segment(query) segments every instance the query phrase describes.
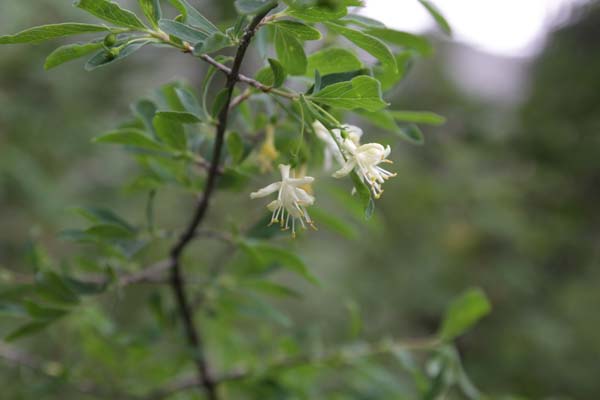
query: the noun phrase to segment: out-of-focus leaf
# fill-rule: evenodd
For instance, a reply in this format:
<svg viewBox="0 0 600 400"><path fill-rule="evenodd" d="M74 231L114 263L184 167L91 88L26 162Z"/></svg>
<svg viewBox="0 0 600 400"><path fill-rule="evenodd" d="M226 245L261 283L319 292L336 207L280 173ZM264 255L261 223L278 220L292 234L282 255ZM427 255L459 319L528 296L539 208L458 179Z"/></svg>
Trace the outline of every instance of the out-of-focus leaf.
<svg viewBox="0 0 600 400"><path fill-rule="evenodd" d="M134 13L128 10L123 9L115 2L104 0L76 0L74 4L77 7L82 9L99 18L119 26L141 29L145 29L146 27Z"/></svg>
<svg viewBox="0 0 600 400"><path fill-rule="evenodd" d="M220 32L215 32L210 35L199 45L194 48L194 55L196 55L215 52L223 49L224 48L229 47L233 45L233 43L229 37L224 34Z"/></svg>
<svg viewBox="0 0 600 400"><path fill-rule="evenodd" d="M232 159L234 164L239 164L243 159L245 151L244 143L242 138L240 134L234 131L227 134L226 140L226 144L228 152Z"/></svg>
<svg viewBox="0 0 600 400"><path fill-rule="evenodd" d="M352 172L350 175L357 193L358 197L363 208L365 217L367 220L371 218L374 212L375 205L373 200L372 195L369 189L356 173L357 172Z"/></svg>
<svg viewBox="0 0 600 400"><path fill-rule="evenodd" d="M418 0L428 11L434 19L438 25L447 35L452 36L452 30L449 24L445 18L439 10L431 1L427 0Z"/></svg>
<svg viewBox="0 0 600 400"><path fill-rule="evenodd" d="M189 4L188 0L168 0L181 13L184 18L184 22L190 25L203 31L208 35L209 35L220 30L217 27L205 17L195 8Z"/></svg>
<svg viewBox="0 0 600 400"><path fill-rule="evenodd" d="M277 2L273 0L236 0L234 4L237 11L241 14L259 14L270 8L271 8L277 4Z"/></svg>
<svg viewBox="0 0 600 400"><path fill-rule="evenodd" d="M353 240L357 238L359 234L355 226L348 223L343 219L336 216L331 212L327 212L318 207L311 209L310 214L315 223L320 229L324 227L340 235L349 240Z"/></svg>
<svg viewBox="0 0 600 400"><path fill-rule="evenodd" d="M380 81L384 91L392 88L405 77L407 73L414 55L410 51L406 51L395 55L397 66L397 70L394 70L388 67L382 66L375 66L373 69L374 77Z"/></svg>
<svg viewBox="0 0 600 400"><path fill-rule="evenodd" d="M275 46L277 57L286 70L291 75L302 75L305 73L307 65L307 60L302 43L294 36L280 29L275 29Z"/></svg>
<svg viewBox="0 0 600 400"><path fill-rule="evenodd" d="M269 58L268 61L271 69L273 73L273 87L280 87L284 83L287 76L286 72L283 66L275 59Z"/></svg>
<svg viewBox="0 0 600 400"><path fill-rule="evenodd" d="M222 108L228 106L228 102L229 98L228 90L224 88L224 89L220 90L216 96L211 109L211 114L213 118L217 117L220 112L221 112Z"/></svg>
<svg viewBox="0 0 600 400"><path fill-rule="evenodd" d="M388 105L382 98L380 83L375 79L368 76L358 76L348 82L342 82L331 85L323 89L315 95L311 96L312 100L335 107L346 109L352 109L361 108L370 111L376 111L385 107Z"/></svg>
<svg viewBox="0 0 600 400"><path fill-rule="evenodd" d="M102 223L107 224L114 224L119 225L128 230L133 232L135 229L128 222L111 210L105 208L95 207L76 207L71 210L83 217L89 221L96 224Z"/></svg>
<svg viewBox="0 0 600 400"><path fill-rule="evenodd" d="M367 33L393 45L414 50L424 56L430 56L434 50L430 42L424 37L401 31L399 31L387 28L374 28L366 29L366 33Z"/></svg>
<svg viewBox="0 0 600 400"><path fill-rule="evenodd" d="M109 31L108 27L97 25L78 23L63 23L61 24L56 24L40 26L28 29L12 35L0 36L0 44L38 43L47 40L86 33Z"/></svg>
<svg viewBox="0 0 600 400"><path fill-rule="evenodd" d="M153 123L157 136L163 143L176 150L183 151L187 151L187 137L182 123L173 119L167 118L159 114L154 117Z"/></svg>
<svg viewBox="0 0 600 400"><path fill-rule="evenodd" d="M345 26L333 23L325 23L328 29L344 36L353 43L367 52L380 61L385 66L397 72L397 67L395 57L389 48L379 39L375 37L357 30L345 27Z"/></svg>
<svg viewBox="0 0 600 400"><path fill-rule="evenodd" d="M321 35L320 31L306 24L297 21L283 20L273 22L274 26L302 41L311 40L317 40L321 39Z"/></svg>
<svg viewBox="0 0 600 400"><path fill-rule="evenodd" d="M158 111L156 115L166 119L172 120L180 123L187 124L192 124L201 122L200 118L194 114L188 112L166 111Z"/></svg>
<svg viewBox="0 0 600 400"><path fill-rule="evenodd" d="M208 36L206 32L197 29L190 25L175 21L166 19L161 19L158 23L159 27L165 32L183 41L188 42L194 46L196 46L200 43L207 39Z"/></svg>
<svg viewBox="0 0 600 400"><path fill-rule="evenodd" d="M133 237L135 233L128 229L120 225L116 224L109 224L101 224L95 225L85 230L85 234L89 236L93 236L102 239L116 240L125 239L129 239Z"/></svg>
<svg viewBox="0 0 600 400"><path fill-rule="evenodd" d="M54 320L63 316L67 314L69 310L58 308L48 307L40 305L32 301L25 301L24 305L28 315L35 320L50 321Z"/></svg>
<svg viewBox="0 0 600 400"><path fill-rule="evenodd" d="M80 58L89 54L102 48L103 44L100 42L95 43L79 44L71 44L59 47L50 54L46 59L44 67L47 70L51 69L70 61Z"/></svg>
<svg viewBox="0 0 600 400"><path fill-rule="evenodd" d="M358 14L349 14L340 20L344 23L350 23L364 27L368 28L371 27L385 28L385 24L381 22L371 18Z"/></svg>
<svg viewBox="0 0 600 400"><path fill-rule="evenodd" d="M352 52L348 50L339 48L327 48L311 54L308 58L307 75L314 76L314 71L317 70L323 75L338 73L362 69L363 65L359 58Z"/></svg>
<svg viewBox="0 0 600 400"><path fill-rule="evenodd" d="M264 280L256 280L254 281L247 281L243 283L243 286L250 289L266 294L278 297L288 297L299 298L302 296L300 294L292 289L282 285L268 281Z"/></svg>
<svg viewBox="0 0 600 400"><path fill-rule="evenodd" d="M312 5L314 6L291 8L286 12L289 15L308 22L319 22L335 20L339 19L347 15L347 7L331 8L322 6Z"/></svg>
<svg viewBox="0 0 600 400"><path fill-rule="evenodd" d="M446 313L439 332L439 337L445 341L451 341L465 332L491 311L491 304L481 289L470 289L451 303Z"/></svg>
<svg viewBox="0 0 600 400"><path fill-rule="evenodd" d="M310 271L301 258L289 250L263 242L246 241L241 243L243 248L259 262L262 264L275 264L294 272L309 282L318 285L318 280Z"/></svg>
<svg viewBox="0 0 600 400"><path fill-rule="evenodd" d="M347 82L358 76L369 76L369 69L360 69L356 70L338 73L334 73L325 75L321 75L319 70L319 75L315 77L315 86L318 80L318 90L315 92L318 92L331 85L342 82ZM308 90L307 94L312 94L314 90L314 87Z"/></svg>
<svg viewBox="0 0 600 400"><path fill-rule="evenodd" d="M53 303L73 305L79 302L79 298L75 292L71 289L65 281L62 276L52 271L41 271L36 276L36 294Z"/></svg>
<svg viewBox="0 0 600 400"><path fill-rule="evenodd" d="M391 112L387 110L380 110L372 112L364 111L359 111L358 114L376 126L394 133L398 136L412 143L420 145L424 143L424 137L422 132L416 125L412 124L401 126L398 125Z"/></svg>
<svg viewBox="0 0 600 400"><path fill-rule="evenodd" d="M145 132L135 129L123 129L121 130L113 131L95 138L93 142L100 143L108 143L126 145L148 150L161 151L166 151L165 147L160 143L150 138L143 133Z"/></svg>
<svg viewBox="0 0 600 400"><path fill-rule="evenodd" d="M398 121L432 125L436 126L444 124L446 120L443 116L436 114L432 112L420 111L395 111L391 110L389 112L394 119Z"/></svg>
<svg viewBox="0 0 600 400"><path fill-rule="evenodd" d="M18 328L14 331L8 334L4 339L7 342L13 341L23 337L31 335L39 332L46 328L52 321L34 321L25 324Z"/></svg>
<svg viewBox="0 0 600 400"><path fill-rule="evenodd" d="M158 27L157 23L162 17L162 13L159 0L137 0L144 14L153 27Z"/></svg>
<svg viewBox="0 0 600 400"><path fill-rule="evenodd" d="M100 67L102 67L125 58L139 50L146 45L150 43L150 41L145 41L143 42L137 42L129 43L123 46L118 52L118 54L114 55L109 51L103 50L97 53L86 62L85 69L88 71L92 71Z"/></svg>

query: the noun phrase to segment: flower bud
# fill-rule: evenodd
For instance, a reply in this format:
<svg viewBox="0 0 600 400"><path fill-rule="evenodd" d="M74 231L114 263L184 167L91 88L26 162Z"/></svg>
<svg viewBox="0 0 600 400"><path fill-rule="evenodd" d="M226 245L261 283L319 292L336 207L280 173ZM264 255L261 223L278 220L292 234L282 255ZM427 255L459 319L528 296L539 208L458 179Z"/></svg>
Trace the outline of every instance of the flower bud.
<svg viewBox="0 0 600 400"><path fill-rule="evenodd" d="M111 33L104 38L104 45L107 47L111 47L115 45L117 41L117 37L115 34Z"/></svg>
<svg viewBox="0 0 600 400"><path fill-rule="evenodd" d="M109 59L111 59L111 60L119 56L120 50L119 48L112 48L110 49L109 49L107 54Z"/></svg>

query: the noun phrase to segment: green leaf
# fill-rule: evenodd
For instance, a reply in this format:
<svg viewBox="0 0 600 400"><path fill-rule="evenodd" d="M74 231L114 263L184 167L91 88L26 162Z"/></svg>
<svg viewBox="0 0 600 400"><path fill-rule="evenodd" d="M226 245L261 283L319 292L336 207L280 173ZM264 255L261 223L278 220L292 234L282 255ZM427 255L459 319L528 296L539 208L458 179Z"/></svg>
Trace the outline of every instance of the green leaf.
<svg viewBox="0 0 600 400"><path fill-rule="evenodd" d="M212 106L211 113L212 118L216 118L221 111L223 107L224 107L228 106L229 96L228 89L225 88L220 90L216 96Z"/></svg>
<svg viewBox="0 0 600 400"><path fill-rule="evenodd" d="M184 87L176 87L174 90L180 102L183 106L186 111L200 118L203 112L203 109L198 100L192 91Z"/></svg>
<svg viewBox="0 0 600 400"><path fill-rule="evenodd" d="M135 233L119 224L104 223L93 226L85 230L84 232L87 236L91 236L102 239L117 240L124 239L128 239L133 237Z"/></svg>
<svg viewBox="0 0 600 400"><path fill-rule="evenodd" d="M271 0L236 0L234 4L237 11L241 14L258 14L263 12L273 7L277 4L277 1Z"/></svg>
<svg viewBox="0 0 600 400"><path fill-rule="evenodd" d="M491 304L482 290L477 288L469 290L451 303L446 313L438 335L443 341L451 341L462 334L473 326L477 322L491 311Z"/></svg>
<svg viewBox="0 0 600 400"><path fill-rule="evenodd" d="M162 18L162 13L159 0L137 0L144 14L148 20L152 25L156 29L158 21Z"/></svg>
<svg viewBox="0 0 600 400"><path fill-rule="evenodd" d="M159 114L154 117L153 124L158 138L167 145L172 148L178 150L183 151L187 150L187 139L183 125L179 122L165 117Z"/></svg>
<svg viewBox="0 0 600 400"><path fill-rule="evenodd" d="M320 31L310 26L303 23L296 21L284 20L274 21L273 25L285 32L295 37L299 40L303 41L310 40L319 40L322 36Z"/></svg>
<svg viewBox="0 0 600 400"><path fill-rule="evenodd" d="M79 298L76 293L72 290L61 276L55 272L51 271L45 271L37 274L36 277L36 293L43 298L50 302L54 303L72 305L79 303Z"/></svg>
<svg viewBox="0 0 600 400"><path fill-rule="evenodd" d="M98 43L76 44L71 44L62 46L53 51L46 59L44 67L47 70L54 68L62 64L85 56L103 47L103 43Z"/></svg>
<svg viewBox="0 0 600 400"><path fill-rule="evenodd" d="M361 108L370 111L376 111L387 106L387 104L382 98L380 83L374 78L367 76L358 76L350 81L337 83L329 86L323 89L315 95L311 96L312 100L335 107L346 109L352 109Z"/></svg>
<svg viewBox="0 0 600 400"><path fill-rule="evenodd" d="M108 31L110 29L104 26L78 23L64 23L58 24L40 26L28 29L12 35L0 36L0 44L36 43L57 38L87 33Z"/></svg>
<svg viewBox="0 0 600 400"><path fill-rule="evenodd" d="M38 320L52 321L65 315L69 312L67 310L59 308L48 307L42 306L31 301L25 301L24 304L28 315L32 318Z"/></svg>
<svg viewBox="0 0 600 400"><path fill-rule="evenodd" d="M124 228L133 232L135 229L125 220L110 209L95 207L76 207L72 209L72 211L94 224L98 224L102 223L107 224L114 224L122 226Z"/></svg>
<svg viewBox="0 0 600 400"><path fill-rule="evenodd" d="M400 128L400 136L405 139L416 144L420 145L424 143L425 139L423 134L421 130L417 125L413 124L409 124Z"/></svg>
<svg viewBox="0 0 600 400"><path fill-rule="evenodd" d="M348 50L339 48L327 48L311 54L308 58L307 75L314 76L314 71L318 70L320 74L324 75L361 69L363 65L359 58L352 52Z"/></svg>
<svg viewBox="0 0 600 400"><path fill-rule="evenodd" d="M159 151L165 151L165 147L161 143L157 142L145 135L143 131L135 129L123 129L121 130L113 131L95 138L93 141L97 143L105 143L120 144L139 148L148 150Z"/></svg>
<svg viewBox="0 0 600 400"><path fill-rule="evenodd" d="M449 24L445 18L441 13L437 7L431 1L427 0L418 0L424 6L434 19L438 25L447 35L452 36L452 30Z"/></svg>
<svg viewBox="0 0 600 400"><path fill-rule="evenodd" d="M393 45L414 50L424 56L429 56L433 54L434 49L430 42L424 37L401 31L385 28L370 28L365 31L367 33Z"/></svg>
<svg viewBox="0 0 600 400"><path fill-rule="evenodd" d="M318 92L326 87L337 83L350 81L354 78L358 76L364 76L368 75L370 71L367 69L361 69L357 70L325 75L321 76L319 71L319 75L315 75L315 88L309 89L307 93L310 94L314 92Z"/></svg>
<svg viewBox="0 0 600 400"><path fill-rule="evenodd" d="M155 135L155 132L153 124L153 119L157 111L157 106L153 101L146 99L140 99L134 103L131 107L135 115L139 116L143 123L146 130L154 135Z"/></svg>
<svg viewBox="0 0 600 400"><path fill-rule="evenodd" d="M291 8L286 11L288 15L301 19L308 22L319 22L335 20L339 19L347 15L347 7L331 8L323 6L314 5L314 6L305 7Z"/></svg>
<svg viewBox="0 0 600 400"><path fill-rule="evenodd" d="M300 298L301 296L298 292L288 287L279 284L264 280L255 280L253 281L247 281L243 282L243 286L252 290L278 297L287 297Z"/></svg>
<svg viewBox="0 0 600 400"><path fill-rule="evenodd" d="M193 54L196 56L202 54L215 52L224 48L229 47L233 45L233 43L229 37L224 34L220 32L214 32L204 40L204 42L199 46L195 46Z"/></svg>
<svg viewBox="0 0 600 400"><path fill-rule="evenodd" d="M84 10L101 19L123 27L128 27L142 30L146 28L142 21L132 12L124 9L114 2L106 0L78 0L73 4L77 7Z"/></svg>
<svg viewBox="0 0 600 400"><path fill-rule="evenodd" d="M47 327L52 321L34 321L25 324L15 330L7 335L4 339L7 342L13 341L17 339L37 333L41 331Z"/></svg>
<svg viewBox="0 0 600 400"><path fill-rule="evenodd" d="M107 288L110 280L109 280L107 275L106 281L102 282L93 282L83 281L70 277L65 277L65 281L70 288L79 295L84 296L96 295L105 292Z"/></svg>
<svg viewBox="0 0 600 400"><path fill-rule="evenodd" d="M390 111L386 110L380 110L373 112L369 112L359 111L358 114L376 126L394 133L403 139L415 144L421 145L425 142L424 137L420 129L415 124L409 124L405 126L399 126Z"/></svg>
<svg viewBox="0 0 600 400"><path fill-rule="evenodd" d="M284 68L279 61L274 59L270 58L268 60L271 70L273 74L273 80L272 87L280 87L284 83L287 76L286 72Z"/></svg>
<svg viewBox="0 0 600 400"><path fill-rule="evenodd" d="M283 66L290 75L302 75L306 72L307 64L307 60L302 43L292 35L291 35L280 29L275 29L275 46L277 57Z"/></svg>
<svg viewBox="0 0 600 400"><path fill-rule="evenodd" d="M168 0L181 13L183 17L183 21L188 24L203 31L208 35L209 35L220 30L217 27L205 17L195 8L189 4L186 0Z"/></svg>
<svg viewBox="0 0 600 400"><path fill-rule="evenodd" d="M392 117L398 121L425 124L437 126L442 125L447 121L443 116L431 112L423 111L389 111Z"/></svg>
<svg viewBox="0 0 600 400"><path fill-rule="evenodd" d="M261 242L257 243L249 243L252 249L265 264L274 263L282 267L294 272L312 284L318 285L318 279L313 275L300 257L286 249Z"/></svg>
<svg viewBox="0 0 600 400"><path fill-rule="evenodd" d="M229 133L226 138L226 144L228 152L231 157L234 164L239 164L243 159L245 151L245 148L243 140L240 134L234 131Z"/></svg>
<svg viewBox="0 0 600 400"><path fill-rule="evenodd" d="M340 235L349 240L354 240L358 238L359 234L358 230L344 219L338 217L331 212L325 211L318 207L313 207L310 212L310 214L315 223L320 229L324 227Z"/></svg>
<svg viewBox="0 0 600 400"><path fill-rule="evenodd" d="M96 69L107 65L125 58L139 50L146 45L150 43L150 41L146 41L144 42L135 42L124 45L116 56L112 55L109 51L103 50L97 53L88 60L85 66L85 71L92 71Z"/></svg>
<svg viewBox="0 0 600 400"><path fill-rule="evenodd" d="M381 22L374 19L357 14L349 14L340 21L346 23L351 23L360 26L368 28L370 27L385 28L385 24Z"/></svg>
<svg viewBox="0 0 600 400"><path fill-rule="evenodd" d="M206 33L191 26L172 20L163 19L158 22L160 29L167 33L184 41L186 41L195 46L199 43L203 42L208 36Z"/></svg>
<svg viewBox="0 0 600 400"><path fill-rule="evenodd" d="M390 50L382 41L375 37L357 30L345 27L341 25L326 22L325 25L332 31L342 35L353 43L367 52L380 61L385 66L393 70L397 71L396 59Z"/></svg>
<svg viewBox="0 0 600 400"><path fill-rule="evenodd" d="M374 77L380 81L384 91L392 88L405 77L410 67L413 56L412 51L405 51L395 56L398 69L396 70L382 66L374 66L373 71Z"/></svg>
<svg viewBox="0 0 600 400"><path fill-rule="evenodd" d="M370 189L366 185L360 178L357 173L353 171L350 175L357 193L360 202L364 210L364 215L367 220L371 218L374 212L374 208L375 206Z"/></svg>
<svg viewBox="0 0 600 400"><path fill-rule="evenodd" d="M200 118L194 114L188 112L166 111L158 111L156 116L160 116L163 118L172 120L180 123L187 124L192 124L201 122Z"/></svg>

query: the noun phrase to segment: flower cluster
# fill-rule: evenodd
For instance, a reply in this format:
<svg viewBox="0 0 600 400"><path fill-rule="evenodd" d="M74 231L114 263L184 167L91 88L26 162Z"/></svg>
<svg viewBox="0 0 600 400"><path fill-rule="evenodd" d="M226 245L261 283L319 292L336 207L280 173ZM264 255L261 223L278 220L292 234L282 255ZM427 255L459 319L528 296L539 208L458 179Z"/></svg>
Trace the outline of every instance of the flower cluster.
<svg viewBox="0 0 600 400"><path fill-rule="evenodd" d="M378 143L360 144L364 132L358 127L350 125L344 125L339 129L328 130L321 122L315 121L313 128L317 137L325 144L324 157L324 166L325 170L331 170L335 161L340 167L332 176L336 178L341 178L355 172L362 182L369 187L374 198L379 199L383 192L382 184L388 179L397 175L379 166L383 163L393 163L387 158L391 151L390 146L384 146ZM259 198L278 192L277 199L268 204L267 208L272 212L271 224L279 223L282 229L292 229L292 236L295 237L296 219L300 220L302 227L310 226L314 228L314 224L305 208L314 204L315 198L302 187L307 187L314 181L313 177L307 176L296 178L290 165L280 165L281 181L273 183L249 195L252 199Z"/></svg>
<svg viewBox="0 0 600 400"><path fill-rule="evenodd" d="M296 178L290 175L291 167L288 165L279 165L281 176L281 181L273 183L249 195L253 199L264 197L276 192L278 192L277 199L268 204L267 207L272 213L270 224L279 223L282 229L290 229L290 219L291 221L292 236L295 237L295 224L297 218L304 229L307 225L315 227L306 209L307 206L311 206L316 199L305 191L301 186L309 185L314 181L313 177L306 176L301 178Z"/></svg>

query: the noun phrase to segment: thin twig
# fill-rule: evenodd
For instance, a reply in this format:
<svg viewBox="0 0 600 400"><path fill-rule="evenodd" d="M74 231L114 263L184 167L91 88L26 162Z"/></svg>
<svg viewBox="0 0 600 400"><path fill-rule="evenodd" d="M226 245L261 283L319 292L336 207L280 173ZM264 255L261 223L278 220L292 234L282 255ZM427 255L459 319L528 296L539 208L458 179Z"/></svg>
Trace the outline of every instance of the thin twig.
<svg viewBox="0 0 600 400"><path fill-rule="evenodd" d="M234 98L231 102L230 107L232 109L238 106L252 96L252 91L248 89L247 89L239 95Z"/></svg>
<svg viewBox="0 0 600 400"><path fill-rule="evenodd" d="M198 380L205 392L209 400L218 400L217 384L211 373L206 357L203 338L200 332L196 327L193 320L193 312L185 288L183 273L181 269L181 258L185 249L193 239L206 214L216 184L227 125L230 105L236 83L245 79L238 74L247 49L261 21L275 6L274 6L255 16L246 29L238 47L231 69L225 66L213 64L214 60L207 55L202 55L201 58L213 65L227 75L226 88L226 100L218 115L217 122L217 127L211 163L203 194L198 203L194 214L187 227L171 250L170 255L171 283L178 309L183 322L188 342L193 351L194 359L197 369ZM254 85L260 83L252 80Z"/></svg>

